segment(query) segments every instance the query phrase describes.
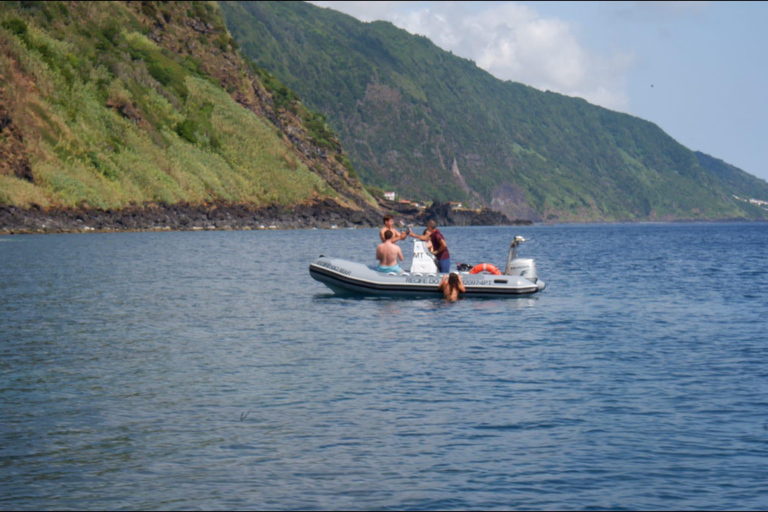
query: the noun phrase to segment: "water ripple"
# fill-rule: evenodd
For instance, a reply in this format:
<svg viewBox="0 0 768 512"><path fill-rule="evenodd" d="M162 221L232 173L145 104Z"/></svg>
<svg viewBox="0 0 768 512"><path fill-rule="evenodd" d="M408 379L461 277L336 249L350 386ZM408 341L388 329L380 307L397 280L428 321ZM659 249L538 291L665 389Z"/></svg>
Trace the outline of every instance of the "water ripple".
<svg viewBox="0 0 768 512"><path fill-rule="evenodd" d="M522 253L535 258L548 290L532 298L446 301L336 297L307 276L308 261L321 252L364 261L372 256L376 230L96 234L13 237L0 251L0 509L485 509L765 509L768 504L768 346L763 342L768 303L767 226L762 224L652 225L444 229L458 261L503 261L510 238L518 233L535 240Z"/></svg>

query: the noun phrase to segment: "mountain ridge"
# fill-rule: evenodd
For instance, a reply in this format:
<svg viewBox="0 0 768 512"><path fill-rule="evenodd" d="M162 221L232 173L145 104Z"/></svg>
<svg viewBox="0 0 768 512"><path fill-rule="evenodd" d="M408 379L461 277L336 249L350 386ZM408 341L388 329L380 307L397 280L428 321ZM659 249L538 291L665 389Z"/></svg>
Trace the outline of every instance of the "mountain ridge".
<svg viewBox="0 0 768 512"><path fill-rule="evenodd" d="M305 33L305 20L287 27L305 47L298 54L290 41L263 45L286 63L299 56L314 70L309 80L275 73L244 56L252 41L236 42L221 15L234 4L144 1L98 4L78 2L5 2L0 5L0 232L32 232L127 229L258 228L263 224L290 227L371 226L388 207L369 193L396 182L402 195L417 193L419 199L443 201L457 199L492 208L510 217L548 222L591 221L765 219L765 207L748 199L768 199L766 183L712 156L684 149L652 123L638 119L627 125L623 117L579 100L496 80L469 61L438 50L427 38L410 35L383 21L365 25L349 17L343 21L349 36L362 34L366 55L341 54L321 28ZM347 115L353 129L348 134L332 110L313 105L312 92L333 100L345 113L347 94L360 95ZM582 160L595 163L595 173L573 174L568 166ZM584 131L595 136L563 139L563 126L574 132ZM672 170L670 176L649 191L641 186ZM286 29L285 20L268 18L264 27ZM704 189L714 207L697 211ZM506 103L499 108L483 99L498 93ZM599 152L604 141L619 141L611 154ZM648 154L648 141L658 141L664 151ZM446 109L460 111L465 123L445 115ZM314 15L316 7L297 2L299 9ZM676 197L664 197L663 187L675 189ZM257 9L273 9L273 3L256 3ZM436 71L442 73L440 81L426 80ZM336 133L352 135L352 139L341 141ZM428 162L414 173L412 163ZM294 80L310 95L290 86ZM323 87L330 78L338 87ZM338 15L330 11L330 27Z"/></svg>
<svg viewBox="0 0 768 512"><path fill-rule="evenodd" d="M228 27L244 54L294 88L310 107L322 112L342 140L359 175L370 185L397 190L402 196L420 199L475 201L513 216L548 221L700 220L729 218L766 219L766 210L749 206L733 197L749 194L758 199L768 199L768 183L731 166L725 167L682 146L652 122L592 105L585 101L495 78L471 62L439 49L425 37L411 35L387 22L361 22L349 16L302 2L227 2L221 5Z"/></svg>

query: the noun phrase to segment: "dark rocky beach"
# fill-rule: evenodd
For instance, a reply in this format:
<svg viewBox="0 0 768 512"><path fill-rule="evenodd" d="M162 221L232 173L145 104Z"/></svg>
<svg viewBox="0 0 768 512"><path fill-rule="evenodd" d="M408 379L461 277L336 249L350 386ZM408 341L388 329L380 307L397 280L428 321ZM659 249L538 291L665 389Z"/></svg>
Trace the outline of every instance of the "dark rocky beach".
<svg viewBox="0 0 768 512"><path fill-rule="evenodd" d="M363 228L380 226L383 213L393 213L397 221L409 225L423 225L433 218L440 226L511 225L532 224L526 220L511 220L499 212L491 211L452 210L448 203L434 203L430 208L423 210L396 203L381 202L381 210L374 209L354 210L342 207L332 200L324 200L291 208L276 206L258 208L250 205L222 203L194 204L155 204L133 205L122 209L66 208L57 207L45 208L34 206L27 208L0 205L0 234L74 233L85 232L216 230L343 228Z"/></svg>

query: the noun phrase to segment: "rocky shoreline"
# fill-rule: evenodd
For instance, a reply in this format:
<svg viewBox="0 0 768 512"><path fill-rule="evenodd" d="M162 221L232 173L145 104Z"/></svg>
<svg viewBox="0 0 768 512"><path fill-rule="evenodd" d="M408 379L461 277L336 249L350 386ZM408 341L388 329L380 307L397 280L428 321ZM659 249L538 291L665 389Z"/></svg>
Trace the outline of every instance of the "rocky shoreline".
<svg viewBox="0 0 768 512"><path fill-rule="evenodd" d="M219 203L195 205L191 204L154 204L134 205L118 210L104 210L89 208L43 208L35 205L28 209L11 206L0 206L0 234L82 233L87 232L236 230L271 229L300 229L363 228L380 226L384 211L394 212L398 221L411 225L423 225L432 218L441 226L496 225L527 225L532 221L512 221L502 214L491 210L473 211L454 211L446 203L436 203L426 210L389 208L390 204L382 203L382 209L351 210L340 206L334 201L326 199L306 205L301 205L290 208L275 206L259 208L250 205Z"/></svg>

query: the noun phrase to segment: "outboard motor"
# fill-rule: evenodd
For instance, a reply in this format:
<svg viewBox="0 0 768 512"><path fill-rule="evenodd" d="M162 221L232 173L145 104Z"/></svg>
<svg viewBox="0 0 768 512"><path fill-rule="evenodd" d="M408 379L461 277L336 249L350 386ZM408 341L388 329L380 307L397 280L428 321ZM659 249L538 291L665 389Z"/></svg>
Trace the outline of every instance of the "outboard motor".
<svg viewBox="0 0 768 512"><path fill-rule="evenodd" d="M535 262L533 259L529 259L517 258L517 248L519 244L526 241L522 236L516 236L510 245L507 262L504 274L514 276L520 276L534 283L538 282L538 277Z"/></svg>
<svg viewBox="0 0 768 512"><path fill-rule="evenodd" d="M438 268L434 256L427 251L426 242L414 238L414 247L411 273L436 274L438 273Z"/></svg>

